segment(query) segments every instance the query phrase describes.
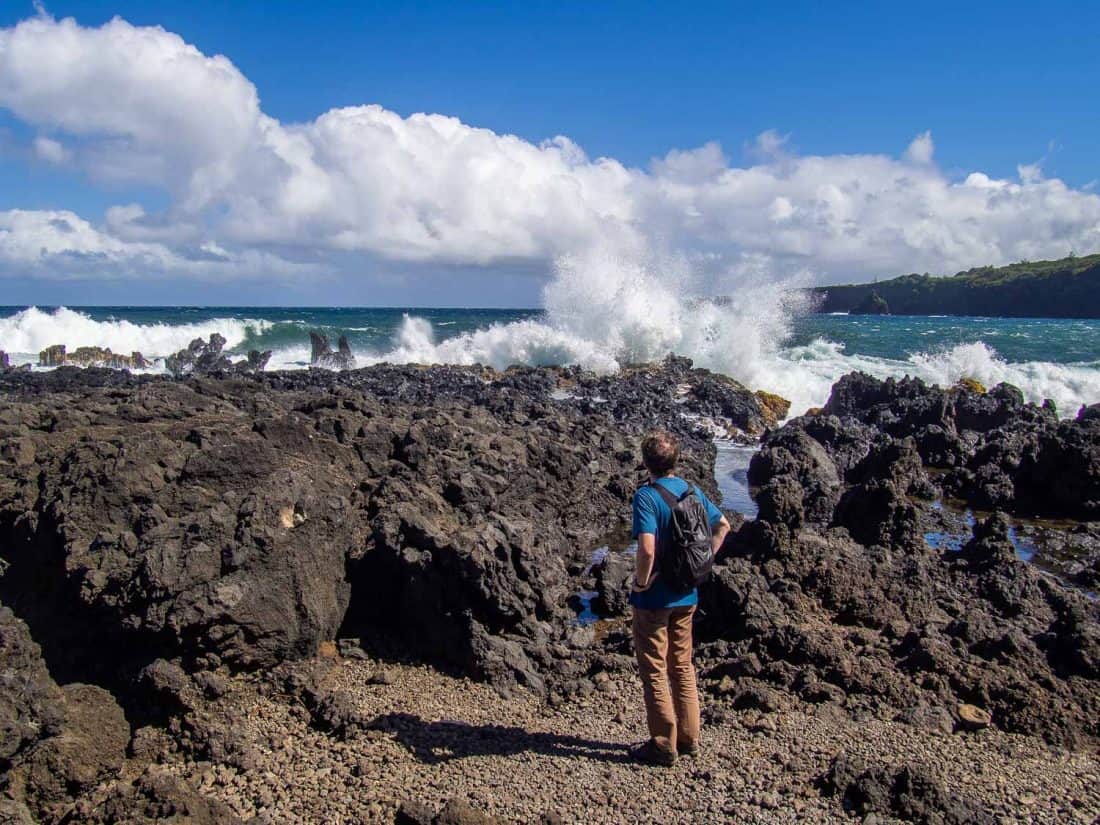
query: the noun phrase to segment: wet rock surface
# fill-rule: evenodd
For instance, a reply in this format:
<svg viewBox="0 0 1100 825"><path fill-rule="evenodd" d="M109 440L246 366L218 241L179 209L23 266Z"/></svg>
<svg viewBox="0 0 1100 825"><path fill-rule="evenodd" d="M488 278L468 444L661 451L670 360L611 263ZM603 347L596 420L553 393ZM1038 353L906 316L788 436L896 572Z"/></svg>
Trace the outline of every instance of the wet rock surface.
<svg viewBox="0 0 1100 825"><path fill-rule="evenodd" d="M310 331L311 349L310 365L333 370L348 370L355 367L355 359L346 336L340 335L337 348L334 352L327 336L315 331Z"/></svg>
<svg viewBox="0 0 1100 825"><path fill-rule="evenodd" d="M206 342L199 338L193 340L187 348L165 358L164 363L168 372L177 377L188 375L215 375L224 373L251 374L262 372L271 356L271 351L250 350L245 359L235 361L223 350L227 340L218 333L213 333Z"/></svg>
<svg viewBox="0 0 1100 825"><path fill-rule="evenodd" d="M960 780L1011 822L1015 797L981 779L963 780L949 754L995 765L1031 789L1057 745L1085 752L1100 733L1100 619L1095 601L1018 557L1015 526L1004 513L980 512L957 546L933 546L928 537L953 527L949 498L978 502L1000 494L1008 511L1081 516L1091 508L1092 465L1083 460L1041 506L1031 485L1046 449L1087 452L1095 447L1092 413L1060 423L1048 409L1024 405L1011 388L942 390L853 376L839 383L826 410L775 428L779 405L732 382L672 359L610 377L557 368L397 367L171 379L65 366L49 374L0 372L0 584L2 653L26 688L0 682L0 696L17 706L0 725L5 806L48 821L384 821L403 815L493 817L503 821L613 821L626 804L640 819L651 808L676 822L659 783L640 797L611 789L634 785L622 749L643 731L625 598L632 563L615 551L593 564L592 548L627 527L630 499L643 474L637 460L640 436L655 425L676 430L685 447L682 472L716 498L713 434L764 440L748 476L757 489L758 519L739 518L701 597L697 636L705 724L716 750L682 773L698 797L685 819L780 821L792 810L821 821L843 821L847 813L954 822L970 811ZM1035 801L1045 813L1097 815L1100 805L1077 779L1097 769L1085 756L1054 775L1069 802ZM107 746L94 758L80 750L89 718L105 719ZM589 799L579 800L545 778L577 768ZM970 704L990 713L991 725L978 731L960 724L959 707ZM590 588L599 622L578 624L575 594ZM983 745L1028 753L1021 768ZM844 747L860 753L860 763L837 763ZM813 750L797 743L810 729Z"/></svg>
<svg viewBox="0 0 1100 825"><path fill-rule="evenodd" d="M65 345L52 345L39 353L39 366L46 367L72 366L83 367L91 366L118 369L142 369L150 366L150 362L139 352L134 351L129 356L119 353L114 353L108 348L92 346L79 347L68 353Z"/></svg>

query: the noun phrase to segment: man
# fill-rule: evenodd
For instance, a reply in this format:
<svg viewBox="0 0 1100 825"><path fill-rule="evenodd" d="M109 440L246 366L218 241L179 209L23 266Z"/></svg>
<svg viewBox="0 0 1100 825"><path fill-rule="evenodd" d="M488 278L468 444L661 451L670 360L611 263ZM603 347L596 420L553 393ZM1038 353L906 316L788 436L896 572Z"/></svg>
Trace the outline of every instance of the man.
<svg viewBox="0 0 1100 825"><path fill-rule="evenodd" d="M670 433L659 431L647 435L642 444L642 458L650 477L648 484L638 489L633 500L633 535L638 543L634 584L630 598L633 609L633 636L643 689L650 739L630 751L634 760L671 767L679 754L692 756L698 749L700 726L699 702L692 653L693 638L692 623L698 599L697 589L676 593L660 579L657 560L663 542L669 535L672 510L655 485L660 485L677 499L692 486L673 474L679 457L679 441ZM700 490L694 488L705 508L712 530L711 552L716 553L730 528L728 521Z"/></svg>

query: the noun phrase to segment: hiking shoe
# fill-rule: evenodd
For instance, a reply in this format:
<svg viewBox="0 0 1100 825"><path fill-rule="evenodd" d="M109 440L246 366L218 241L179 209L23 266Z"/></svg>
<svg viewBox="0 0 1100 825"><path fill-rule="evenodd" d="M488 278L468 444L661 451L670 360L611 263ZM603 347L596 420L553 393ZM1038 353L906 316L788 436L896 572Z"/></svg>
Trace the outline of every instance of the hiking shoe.
<svg viewBox="0 0 1100 825"><path fill-rule="evenodd" d="M696 743L684 744L677 744L677 754L682 757L694 758L699 752L699 746L697 742Z"/></svg>
<svg viewBox="0 0 1100 825"><path fill-rule="evenodd" d="M669 767L674 765L677 757L676 753L662 750L655 744L654 740L651 739L630 749L629 754L633 761L656 766Z"/></svg>

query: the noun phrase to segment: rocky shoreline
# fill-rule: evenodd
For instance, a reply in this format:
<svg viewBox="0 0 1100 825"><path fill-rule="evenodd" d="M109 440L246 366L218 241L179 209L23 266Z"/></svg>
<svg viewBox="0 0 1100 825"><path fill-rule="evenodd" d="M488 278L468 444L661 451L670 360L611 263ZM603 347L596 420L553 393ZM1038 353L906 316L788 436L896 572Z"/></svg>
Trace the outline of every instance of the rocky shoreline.
<svg viewBox="0 0 1100 825"><path fill-rule="evenodd" d="M1100 607L1086 592L1096 577L1092 519L1100 518L1100 405L1062 422L1051 408L1025 404L1014 388L939 388L854 375L841 379L824 409L777 426L788 411L781 400L675 358L603 377L568 368L380 367L271 373L256 369L178 379L98 369L0 372L0 711L0 811L17 821L488 821L613 821L624 804L638 819L845 820L849 815L931 822L1007 821L1100 816L1096 785L1100 706ZM639 474L637 441L653 425L674 429L685 442L685 473L716 496L714 436L761 445L750 469L760 517L739 517L701 602L698 651L710 748L697 765L675 768L702 800L690 816L677 814L668 777L638 798L621 746L642 736L624 598L630 556L615 548L593 568L591 550L623 529ZM1046 516L1060 549L1044 567L1021 560L1012 517ZM974 528L947 547L934 537L959 534L958 506L977 510ZM599 622L578 622L576 594L592 590ZM991 713L991 725L968 730L959 715L964 704Z"/></svg>

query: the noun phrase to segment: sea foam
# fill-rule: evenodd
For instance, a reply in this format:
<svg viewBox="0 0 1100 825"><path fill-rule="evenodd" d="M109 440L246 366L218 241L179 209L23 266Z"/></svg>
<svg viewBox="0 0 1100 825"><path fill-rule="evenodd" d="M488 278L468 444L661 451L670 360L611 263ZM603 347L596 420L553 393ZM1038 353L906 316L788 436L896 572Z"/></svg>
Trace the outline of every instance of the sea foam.
<svg viewBox="0 0 1100 825"><path fill-rule="evenodd" d="M880 378L912 376L947 387L968 376L990 387L1002 381L1017 385L1031 402L1052 399L1063 416L1072 416L1082 404L1100 402L1100 364L1059 364L1041 361L1007 362L983 341L926 350L902 360L846 353L843 345L821 338L799 347L786 344L794 317L810 309L808 296L794 282L740 283L724 301L685 300L699 286L681 260L650 265L605 254L560 260L554 278L544 290L545 321L528 320L492 326L439 341L426 319L406 315L390 351L360 357L360 363L394 362L485 364L501 369L512 364L575 364L601 373L614 372L625 364L660 360L671 352L691 358L696 365L726 374L755 389L765 389L790 399L792 416L825 403L835 380L856 369Z"/></svg>
<svg viewBox="0 0 1100 825"><path fill-rule="evenodd" d="M47 312L32 306L8 317L0 318L0 346L12 356L14 363L37 363L38 353L51 345L64 344L70 351L81 346L106 347L117 353L128 354L136 350L148 356L165 356L183 349L195 338L207 338L215 332L227 338L227 349L242 343L250 333L254 334L270 327L270 323L262 320L230 318L214 318L195 323L173 324L156 323L140 324L125 320L98 321L83 313L63 307Z"/></svg>
<svg viewBox="0 0 1100 825"><path fill-rule="evenodd" d="M1100 401L1100 362L1063 364L1040 361L1007 361L986 341L927 348L907 357L894 359L847 352L844 345L821 337L800 345L789 344L793 320L809 308L797 282L736 282L723 291L730 296L719 302L683 297L707 293L707 287L682 260L642 261L637 258L596 254L561 260L542 297L546 312L539 318L494 324L453 336L435 329L427 319L406 313L390 345L355 352L360 367L380 362L415 363L483 364L502 369L513 364L576 365L606 374L628 364L661 360L670 352L689 357L697 365L734 377L751 388L772 391L792 401L792 416L825 402L836 379L856 369L880 378L911 375L939 385L950 385L967 376L990 386L1003 381L1019 386L1029 401L1053 400L1062 416L1073 416L1081 405ZM191 340L217 332L226 337L228 349L273 348L269 369L299 369L309 366L308 321L219 317L184 324L142 323L119 319L98 321L81 312L64 308L48 312L32 307L0 320L0 345L19 363L37 363L37 352L52 344L104 346L122 354L137 350L149 356L163 356L184 348Z"/></svg>

